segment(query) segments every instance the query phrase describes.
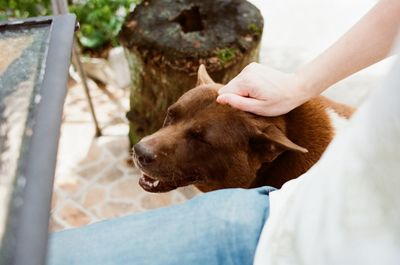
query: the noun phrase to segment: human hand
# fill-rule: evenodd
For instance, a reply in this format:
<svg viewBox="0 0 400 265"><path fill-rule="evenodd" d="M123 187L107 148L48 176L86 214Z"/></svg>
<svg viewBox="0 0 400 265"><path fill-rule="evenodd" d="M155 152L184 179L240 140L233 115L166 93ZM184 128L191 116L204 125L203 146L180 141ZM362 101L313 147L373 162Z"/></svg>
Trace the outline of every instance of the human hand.
<svg viewBox="0 0 400 265"><path fill-rule="evenodd" d="M228 104L234 108L264 116L278 116L288 112L310 99L314 95L310 95L303 88L301 78L295 74L288 74L257 63L251 63L243 69L241 73L219 90L219 95L216 102L223 104Z"/></svg>

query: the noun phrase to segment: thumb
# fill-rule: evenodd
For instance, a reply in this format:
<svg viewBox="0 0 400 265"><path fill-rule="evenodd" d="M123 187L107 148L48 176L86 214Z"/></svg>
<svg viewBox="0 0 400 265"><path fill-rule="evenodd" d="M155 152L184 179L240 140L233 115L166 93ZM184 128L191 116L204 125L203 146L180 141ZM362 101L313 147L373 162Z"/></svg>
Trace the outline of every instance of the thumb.
<svg viewBox="0 0 400 265"><path fill-rule="evenodd" d="M245 111L255 113L257 113L257 109L259 105L260 101L256 99L245 97L240 96L235 94L227 93L226 94L222 94L217 97L217 102L221 104L227 104L235 108Z"/></svg>

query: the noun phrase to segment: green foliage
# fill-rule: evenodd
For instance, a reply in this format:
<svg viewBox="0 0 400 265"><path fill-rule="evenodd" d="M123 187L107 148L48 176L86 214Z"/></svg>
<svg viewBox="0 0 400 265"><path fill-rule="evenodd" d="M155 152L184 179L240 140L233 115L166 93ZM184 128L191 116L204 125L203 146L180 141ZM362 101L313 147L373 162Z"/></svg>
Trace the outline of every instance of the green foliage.
<svg viewBox="0 0 400 265"><path fill-rule="evenodd" d="M232 60L236 55L236 49L234 48L224 48L222 49L218 49L216 53L222 65L223 65Z"/></svg>
<svg viewBox="0 0 400 265"><path fill-rule="evenodd" d="M117 36L127 13L131 11L135 5L139 4L142 0L70 0L69 3L73 3L69 7L70 12L75 13L80 24L80 29L77 34L79 42L85 49L98 50L105 47L118 45ZM51 14L51 0L0 0L0 20L11 18L22 18L49 15Z"/></svg>
<svg viewBox="0 0 400 265"><path fill-rule="evenodd" d="M127 13L132 10L134 6L140 2L139 0L84 0L86 1L77 2L70 6L70 11L75 13L80 24L80 30L78 33L78 38L80 43L83 47L95 50L109 45L114 46L118 45L117 36Z"/></svg>
<svg viewBox="0 0 400 265"><path fill-rule="evenodd" d="M261 35L262 31L262 29L260 27L253 23L252 23L248 25L248 30L250 30L254 35L259 36Z"/></svg>
<svg viewBox="0 0 400 265"><path fill-rule="evenodd" d="M51 12L51 0L0 0L0 20L5 20L11 18L23 18L49 15Z"/></svg>

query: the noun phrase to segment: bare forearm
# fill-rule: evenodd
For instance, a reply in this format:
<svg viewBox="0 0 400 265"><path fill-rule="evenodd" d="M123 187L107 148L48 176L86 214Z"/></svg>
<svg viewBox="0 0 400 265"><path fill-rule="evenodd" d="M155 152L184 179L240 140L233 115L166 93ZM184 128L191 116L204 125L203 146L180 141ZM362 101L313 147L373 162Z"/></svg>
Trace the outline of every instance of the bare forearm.
<svg viewBox="0 0 400 265"><path fill-rule="evenodd" d="M388 54L400 27L400 0L382 0L371 10L355 25L343 36L335 43L314 60L299 70L297 74L303 83L304 92L309 95L318 95L330 86L354 73L375 63L385 58Z"/></svg>
<svg viewBox="0 0 400 265"><path fill-rule="evenodd" d="M380 0L372 10L368 12L365 16L334 44L315 59L294 73L284 73L263 65L253 63L249 65L237 76L219 91L220 95L216 100L222 104L227 104L242 110L265 116L277 116L288 112L302 104L311 98L319 94L330 86L354 73L387 57L400 27L400 0Z"/></svg>

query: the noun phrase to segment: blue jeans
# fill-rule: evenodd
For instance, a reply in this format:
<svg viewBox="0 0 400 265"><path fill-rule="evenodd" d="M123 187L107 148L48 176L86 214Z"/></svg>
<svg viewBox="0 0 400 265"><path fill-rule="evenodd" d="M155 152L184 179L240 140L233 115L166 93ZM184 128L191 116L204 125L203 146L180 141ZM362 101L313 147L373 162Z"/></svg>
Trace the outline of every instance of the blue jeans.
<svg viewBox="0 0 400 265"><path fill-rule="evenodd" d="M229 189L212 192L201 195L180 205L155 210L100 222L80 228L55 233L50 236L49 246L48 265L104 265L108 264L113 265L131 264L140 265L160 264L165 265L197 265L230 264L251 265L260 234L269 212L269 203L268 194L274 188L266 187L248 190L240 189Z"/></svg>

